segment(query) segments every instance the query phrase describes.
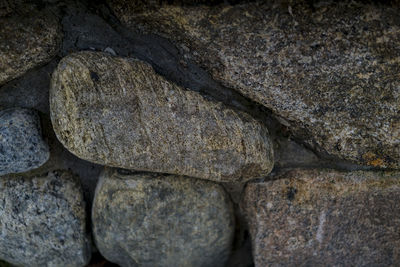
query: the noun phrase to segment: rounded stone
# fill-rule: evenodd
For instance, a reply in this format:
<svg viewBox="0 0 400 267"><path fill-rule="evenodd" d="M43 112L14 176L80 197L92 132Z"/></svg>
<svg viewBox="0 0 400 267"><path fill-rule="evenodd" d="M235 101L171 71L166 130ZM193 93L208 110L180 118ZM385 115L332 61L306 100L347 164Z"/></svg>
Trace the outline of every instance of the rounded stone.
<svg viewBox="0 0 400 267"><path fill-rule="evenodd" d="M228 196L220 185L206 180L170 175L139 173L131 174L107 168L100 178L96 191L92 212L93 232L97 247L103 256L109 260L122 266L223 266L229 257L234 231L234 222L232 205Z"/></svg>
<svg viewBox="0 0 400 267"><path fill-rule="evenodd" d="M0 3L0 85L9 81L22 75L28 70L46 63L50 61L55 56L59 50L62 36L61 25L57 16L50 11L45 9L38 11L38 9L29 5L17 8L19 11L11 16L1 17L2 10L2 6ZM14 7L11 3L10 10Z"/></svg>
<svg viewBox="0 0 400 267"><path fill-rule="evenodd" d="M90 244L86 230L86 221L85 206L81 187L76 177L66 171L53 171L43 175L28 177L14 175L1 177L0 186L0 258L16 266L84 266L90 260Z"/></svg>
<svg viewBox="0 0 400 267"><path fill-rule="evenodd" d="M50 155L48 146L42 136L39 116L37 112L29 109L15 108L9 108L11 109L0 110L0 175L25 172L39 167L45 163L49 158Z"/></svg>
<svg viewBox="0 0 400 267"><path fill-rule="evenodd" d="M64 146L78 157L99 164L127 169L184 175L218 181L245 181L267 175L272 169L274 163L271 139L265 125L245 113L231 109L221 103L207 100L197 92L186 90L156 73L150 65L137 59L118 57L105 53L86 51L72 54L62 59L52 76L50 92L50 110L53 127L58 138Z"/></svg>

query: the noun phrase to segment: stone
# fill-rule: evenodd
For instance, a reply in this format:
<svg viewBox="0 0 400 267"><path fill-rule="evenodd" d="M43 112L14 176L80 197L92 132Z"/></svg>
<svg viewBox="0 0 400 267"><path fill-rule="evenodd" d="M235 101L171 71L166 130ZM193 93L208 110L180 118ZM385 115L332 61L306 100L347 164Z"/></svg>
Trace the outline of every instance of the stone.
<svg viewBox="0 0 400 267"><path fill-rule="evenodd" d="M32 8L11 16L0 17L0 85L20 76L30 69L44 64L50 61L58 52L60 48L62 35L61 26L56 15L45 9L39 12L37 8Z"/></svg>
<svg viewBox="0 0 400 267"><path fill-rule="evenodd" d="M34 110L18 108L8 108L10 109L0 110L0 175L24 172L37 168L44 164L49 158L49 148L42 136L39 114Z"/></svg>
<svg viewBox="0 0 400 267"><path fill-rule="evenodd" d="M400 226L400 172L368 172L364 171L342 172L331 170L301 170L297 169L273 176L273 180L254 182L249 183L245 191L243 205L249 224L255 266L396 266L400 264L400 235L398 230Z"/></svg>
<svg viewBox="0 0 400 267"><path fill-rule="evenodd" d="M107 168L101 176L97 188L92 210L93 235L98 249L105 258L121 266L223 266L229 257L234 233L234 221L232 205L228 196L221 186L210 181L200 179L170 175L150 173L131 173L126 171Z"/></svg>
<svg viewBox="0 0 400 267"><path fill-rule="evenodd" d="M86 230L86 223L85 206L80 185L76 177L65 171L55 171L45 174L31 177L17 176L4 176L0 178L0 227L1 231L0 238L0 258L16 266L84 266L90 260L90 244Z"/></svg>
<svg viewBox="0 0 400 267"><path fill-rule="evenodd" d="M135 59L115 57L107 53L97 52L81 52L67 56L61 60L52 77L50 92L50 111L53 126L58 138L65 147L78 157L98 164L129 169L184 175L218 181L245 181L252 178L266 176L273 168L273 154L271 141L265 126L245 113L231 109L220 103L207 100L196 92L186 90L160 76L146 63Z"/></svg>
<svg viewBox="0 0 400 267"><path fill-rule="evenodd" d="M20 5L25 1L23 0L15 0L11 1L3 0L4 1L0 1L0 17L6 16L15 11L19 5Z"/></svg>
<svg viewBox="0 0 400 267"><path fill-rule="evenodd" d="M400 168L400 97L399 93L400 83L398 76L400 65L400 28L399 5L384 5L363 3L359 1L344 2L330 1L296 1L254 2L237 5L195 6L164 5L135 9L135 1L109 0L109 5L123 24L133 31L145 34L156 34L169 39L175 44L190 62L194 62L209 72L215 80L227 87L234 89L251 99L269 108L298 138L307 139L310 145L333 156L353 161L359 164L383 168Z"/></svg>

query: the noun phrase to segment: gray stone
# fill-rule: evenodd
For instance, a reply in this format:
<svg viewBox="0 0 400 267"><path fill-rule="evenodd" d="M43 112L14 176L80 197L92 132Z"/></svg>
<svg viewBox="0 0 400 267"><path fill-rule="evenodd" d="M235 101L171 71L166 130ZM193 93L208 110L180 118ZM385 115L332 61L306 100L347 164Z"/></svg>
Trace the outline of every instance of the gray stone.
<svg viewBox="0 0 400 267"><path fill-rule="evenodd" d="M36 111L28 109L16 108L9 108L11 109L0 110L0 175L11 173L16 173L25 172L39 167L45 163L49 158L49 149L47 144L43 139L41 132L40 119Z"/></svg>
<svg viewBox="0 0 400 267"><path fill-rule="evenodd" d="M28 6L12 16L0 17L0 84L2 84L24 74L28 70L48 62L58 53L61 43L61 36L62 38L61 26L56 15L46 9L39 11L35 8L28 8Z"/></svg>
<svg viewBox="0 0 400 267"><path fill-rule="evenodd" d="M45 174L31 177L15 176L3 176L0 180L0 227L1 231L0 238L0 258L14 265L21 266L84 266L90 259L90 245L86 230L86 223L85 206L80 185L75 177L65 171L56 171Z"/></svg>
<svg viewBox="0 0 400 267"><path fill-rule="evenodd" d="M367 165L385 168L400 168L400 102L398 73L400 68L400 26L399 5L376 5L357 2L280 1L256 2L232 6L228 5L184 7L180 6L158 5L137 9L135 1L109 0L110 5L120 20L131 29L147 34L157 34L169 39L177 45L187 58L195 62L210 73L215 80L270 108L297 136L308 140L310 144L335 156Z"/></svg>
<svg viewBox="0 0 400 267"><path fill-rule="evenodd" d="M272 181L263 181L249 183L245 191L243 207L247 214L250 230L254 260L256 266L398 266L400 262L400 237L398 229L400 228L400 172L370 172L360 171L344 173L332 170L293 170L272 177Z"/></svg>
<svg viewBox="0 0 400 267"><path fill-rule="evenodd" d="M243 181L268 174L273 167L273 154L271 142L266 127L247 114L230 109L219 103L206 100L196 92L188 91L168 81L159 75L147 64L139 60L115 57L106 53L94 52L79 52L66 57L60 62L52 77L50 92L50 107L53 126L58 138L65 147L79 157L99 164L130 169L185 175L220 181Z"/></svg>
<svg viewBox="0 0 400 267"><path fill-rule="evenodd" d="M107 168L100 178L97 188L92 213L93 232L97 247L103 256L121 266L223 266L229 256L234 232L234 222L232 206L228 196L220 185L206 180L170 175L143 173L130 173Z"/></svg>

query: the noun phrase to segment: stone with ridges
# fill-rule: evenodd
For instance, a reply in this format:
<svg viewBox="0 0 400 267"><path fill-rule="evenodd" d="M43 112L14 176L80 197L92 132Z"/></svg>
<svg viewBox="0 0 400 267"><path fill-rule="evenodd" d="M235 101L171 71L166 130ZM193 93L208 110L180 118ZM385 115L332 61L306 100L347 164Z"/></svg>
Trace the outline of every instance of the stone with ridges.
<svg viewBox="0 0 400 267"><path fill-rule="evenodd" d="M243 181L268 174L273 167L273 154L271 142L266 127L247 114L230 109L219 103L208 101L196 92L188 91L168 81L156 73L148 64L134 59L115 57L109 54L92 52L81 52L64 57L53 74L50 92L50 107L53 126L58 137L65 147L79 157L100 164L131 169L185 175L220 181Z"/></svg>

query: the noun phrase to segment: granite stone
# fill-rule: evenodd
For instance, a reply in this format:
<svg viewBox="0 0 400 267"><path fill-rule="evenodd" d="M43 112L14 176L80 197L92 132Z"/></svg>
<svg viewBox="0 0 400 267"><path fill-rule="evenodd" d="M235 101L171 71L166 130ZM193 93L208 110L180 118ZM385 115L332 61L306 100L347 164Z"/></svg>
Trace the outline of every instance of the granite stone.
<svg viewBox="0 0 400 267"><path fill-rule="evenodd" d="M20 76L30 69L44 64L50 61L58 52L60 48L62 35L61 25L57 16L47 9L39 10L38 8L27 5L17 12L9 16L0 17L0 85ZM0 14L2 13L0 4ZM11 3L9 6L13 6Z"/></svg>
<svg viewBox="0 0 400 267"><path fill-rule="evenodd" d="M44 164L49 158L49 148L42 136L39 114L34 110L19 108L8 108L10 109L0 110L0 175L24 172L37 168Z"/></svg>
<svg viewBox="0 0 400 267"><path fill-rule="evenodd" d="M4 176L0 178L0 258L16 266L84 266L90 260L90 244L86 230L86 221L85 206L80 185L76 177L65 171L54 171L46 174L29 177L19 176Z"/></svg>
<svg viewBox="0 0 400 267"><path fill-rule="evenodd" d="M400 43L400 6L396 4L368 3L364 1L257 1L235 5L223 4L215 6L185 6L154 3L138 10L136 1L118 0L109 0L109 5L123 24L133 31L145 34L156 34L169 39L177 46L187 59L196 63L211 74L214 79L225 86L236 90L251 99L269 108L297 137L305 140L316 149L333 156L370 166L384 168L400 168L400 97L399 93L400 47L396 44Z"/></svg>
<svg viewBox="0 0 400 267"><path fill-rule="evenodd" d="M400 172L368 172L364 171L342 172L331 170L301 170L297 169L273 176L271 180L252 182L246 187L243 204L249 224L252 241L252 247L255 266L396 266L400 264L400 234L398 230L400 226Z"/></svg>
<svg viewBox="0 0 400 267"><path fill-rule="evenodd" d="M125 170L119 170L107 168L100 178L96 191L92 212L93 233L97 247L102 255L110 261L122 266L224 266L230 254L234 231L234 220L232 206L229 197L221 186L211 181L193 178L150 173L131 173Z"/></svg>

